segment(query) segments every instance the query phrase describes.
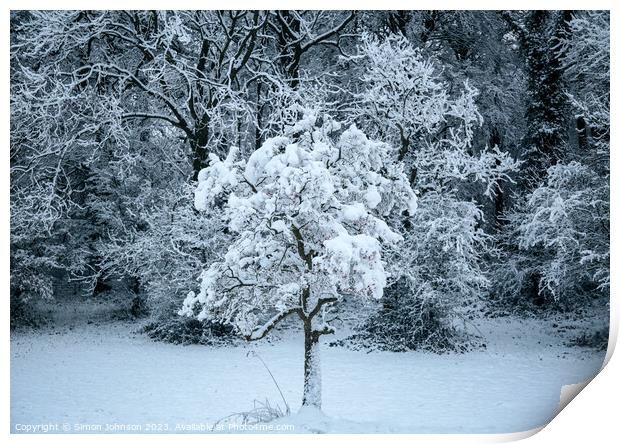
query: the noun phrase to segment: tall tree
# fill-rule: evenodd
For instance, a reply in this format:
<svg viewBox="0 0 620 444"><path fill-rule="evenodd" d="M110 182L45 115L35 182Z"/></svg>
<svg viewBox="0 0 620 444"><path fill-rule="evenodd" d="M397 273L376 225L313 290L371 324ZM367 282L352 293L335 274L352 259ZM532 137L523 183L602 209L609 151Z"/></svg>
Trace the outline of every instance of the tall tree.
<svg viewBox="0 0 620 444"><path fill-rule="evenodd" d="M540 10L527 12L524 16L514 18L509 12L504 14L518 36L524 58L528 84L529 99L526 115L527 127L524 139L525 148L524 155L527 186L534 187L539 181L544 179L546 169L563 158L568 143L568 131L566 86L563 76L563 68L558 43L567 31L566 22L571 19L572 11L549 11Z"/></svg>

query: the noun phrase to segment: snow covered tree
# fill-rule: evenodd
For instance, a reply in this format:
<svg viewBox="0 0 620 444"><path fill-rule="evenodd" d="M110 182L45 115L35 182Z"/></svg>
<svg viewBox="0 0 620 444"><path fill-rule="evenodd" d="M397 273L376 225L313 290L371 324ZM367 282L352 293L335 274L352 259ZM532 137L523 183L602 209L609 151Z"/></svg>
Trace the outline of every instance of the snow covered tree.
<svg viewBox="0 0 620 444"><path fill-rule="evenodd" d="M410 177L412 184L423 193L430 191L450 191L460 182L473 179L486 185L484 194L489 195L496 189L497 181L504 179L515 167L515 162L510 156L492 147L475 154L472 145L474 131L483 121L476 105L477 90L466 81L456 93L442 78L441 69L428 59L404 37L396 35L387 36L383 41L365 34L358 57L366 62L366 72L362 79L364 88L356 97L359 105L356 111L360 124L379 136L386 138L399 148L397 160L405 162L411 169Z"/></svg>
<svg viewBox="0 0 620 444"><path fill-rule="evenodd" d="M424 306L442 305L446 314L460 304L467 304L488 282L481 263L483 254L492 243L482 229L483 214L475 197L493 199L503 183L511 180L510 176L519 165L507 152L502 152L496 147L477 149L473 146L474 132L483 121L476 105L477 90L466 81L459 90L444 81L441 68L401 35L388 35L382 40L366 35L362 39L358 57L367 65L360 92L356 94L358 122L374 136L384 138L399 147L396 160L404 164L411 183L419 194L419 211L409 220L413 229L404 231L407 247L397 254L405 284L383 301L399 312L403 325L412 325L407 307L419 304L410 300L412 295L437 303ZM408 347L416 348L412 342Z"/></svg>
<svg viewBox="0 0 620 444"><path fill-rule="evenodd" d="M332 11L312 11L278 10L269 13L268 22L269 28L275 37L277 50L279 54L276 60L285 74L291 87L296 88L300 80L300 71L303 56L320 46L340 49L340 34L354 18L356 13L352 11L348 12Z"/></svg>
<svg viewBox="0 0 620 444"><path fill-rule="evenodd" d="M91 226L79 227L80 221L75 218L86 194L85 183L89 168L102 161L102 152L111 147L127 147L127 138L122 129L122 111L115 97L101 94L87 82L77 82L68 72L72 57L52 58L28 39L33 36L26 29L30 19L29 11L12 14L11 79L11 169L11 300L19 305L19 300L32 302L37 295L46 299L53 297L57 278L82 273L89 259L83 247L85 239L96 230ZM108 85L101 83L100 90L106 90Z"/></svg>
<svg viewBox="0 0 620 444"><path fill-rule="evenodd" d="M362 79L364 88L357 96L360 105L357 111L360 120L375 132L389 138L399 148L398 160L402 160L424 148L443 154L450 153L444 148L449 145L468 144L473 129L482 119L475 107L474 100L477 92L466 84L462 96L455 99L449 96L447 88L434 64L423 56L418 48L414 48L408 40L401 36L395 35L388 36L382 41L369 35L363 35L359 58L366 62L366 71ZM449 129L452 137L436 137ZM417 183L417 168L412 179L412 183Z"/></svg>
<svg viewBox="0 0 620 444"><path fill-rule="evenodd" d="M419 47L423 55L431 57L441 69L442 76L449 85L461 84L467 79L479 92L475 99L478 110L485 119L475 131L472 146L488 146L517 156L522 143L521 139L525 128L524 121L526 98L522 91L527 87L521 55L516 37L502 16L502 11L460 11L416 11L407 35L412 44ZM510 192L513 184L509 181L499 181L491 202L483 202L486 223L493 223L495 229L502 225L504 211L511 205Z"/></svg>
<svg viewBox="0 0 620 444"><path fill-rule="evenodd" d="M382 253L383 248L394 247L403 237L386 222L390 214L415 213L417 200L401 164L395 162L392 148L387 144L369 140L355 125L338 135L341 126L328 116L307 111L302 119L282 136L269 139L245 161L238 158L238 148L232 147L224 161L212 154L209 167L201 171L195 195L195 208L208 213L212 208L223 206L225 219L234 235L224 259L214 263L202 274L200 292L188 294L180 313L202 319L217 319L230 324L248 340L261 339L286 318L297 315L303 325L305 348L303 406L321 407L319 337L335 332L330 323L330 314L343 296L348 294L367 300L381 298L389 275Z"/></svg>
<svg viewBox="0 0 620 444"><path fill-rule="evenodd" d="M64 280L78 278L91 284L85 294L105 278L141 275L143 282L155 274L156 255L139 257L138 250L131 261L126 254L114 255L110 251L130 251L136 237L156 239L170 218L167 198L158 199L169 185L178 190L205 165L207 143L213 150L249 132L253 106L246 82L240 82L246 64L253 64L252 78L262 72L254 57L264 46L255 46L257 29L265 24L263 12L235 11L172 12L168 11L30 11L11 14L11 90L12 274L12 294L51 296L56 289L47 274L63 274ZM180 262L166 261L168 267L184 268ZM137 263L146 268L135 274ZM157 219L162 226L146 223ZM184 243L178 237L170 243ZM165 231L170 235L177 233L174 229Z"/></svg>

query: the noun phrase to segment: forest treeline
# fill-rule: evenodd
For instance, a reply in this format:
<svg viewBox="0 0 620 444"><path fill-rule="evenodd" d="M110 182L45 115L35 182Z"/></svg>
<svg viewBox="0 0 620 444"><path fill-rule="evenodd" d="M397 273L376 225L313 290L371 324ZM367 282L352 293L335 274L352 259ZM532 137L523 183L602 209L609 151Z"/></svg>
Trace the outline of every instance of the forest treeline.
<svg viewBox="0 0 620 444"><path fill-rule="evenodd" d="M393 161L400 165L417 197L417 210L389 223L403 225L404 243L383 255L393 271L375 314L366 321L358 337L371 344L398 350L421 348L444 350L458 348L452 319L481 301L495 311L578 310L609 298L609 101L610 93L609 12L601 11L16 11L11 13L11 136L10 140L11 270L11 325L35 322L34 306L61 298L69 282L75 283L82 297L96 296L122 281L127 296L120 301L134 315L152 317L151 331L157 337L178 342L228 334L229 327L178 317L178 310L205 270L224 256L231 234L220 210L228 204L213 198L204 209L194 197L201 170L226 158L231 147L245 160L275 136L296 137L296 124L311 115L316 126L341 132L352 127L393 148Z"/></svg>

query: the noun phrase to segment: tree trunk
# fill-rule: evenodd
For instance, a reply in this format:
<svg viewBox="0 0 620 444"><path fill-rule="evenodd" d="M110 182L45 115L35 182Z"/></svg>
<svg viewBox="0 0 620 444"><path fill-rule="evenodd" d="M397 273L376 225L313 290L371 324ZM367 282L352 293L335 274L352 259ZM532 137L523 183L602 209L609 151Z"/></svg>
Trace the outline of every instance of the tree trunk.
<svg viewBox="0 0 620 444"><path fill-rule="evenodd" d="M207 162L209 151L206 149L209 141L209 119L206 113L197 123L196 128L194 132L194 136L190 142L193 156L193 180L197 180L200 171L207 166Z"/></svg>
<svg viewBox="0 0 620 444"><path fill-rule="evenodd" d="M503 217L505 208L504 195L502 188L502 181L499 181L495 190L494 207L494 215L495 225L496 229L500 229L506 220ZM489 143L489 146L492 148L496 147L499 148L502 142L500 134L497 128L495 126L491 132ZM496 161L496 166L500 167L500 162L498 158Z"/></svg>
<svg viewBox="0 0 620 444"><path fill-rule="evenodd" d="M301 46L301 41L298 40L298 35L301 28L301 23L299 19L288 10L284 10L279 13L286 25L282 25L280 32L278 34L278 43L280 51L280 61L282 69L287 75L287 80L292 89L297 89L299 82L299 66L302 53Z"/></svg>
<svg viewBox="0 0 620 444"><path fill-rule="evenodd" d="M321 384L319 339L320 335L316 332L313 332L311 322L307 320L304 324L305 350L304 359L304 387L302 403L302 407L307 406L321 408Z"/></svg>
<svg viewBox="0 0 620 444"><path fill-rule="evenodd" d="M584 151L588 150L589 147L587 131L587 125L585 120L583 116L581 116L576 119L576 123L577 137L579 148Z"/></svg>

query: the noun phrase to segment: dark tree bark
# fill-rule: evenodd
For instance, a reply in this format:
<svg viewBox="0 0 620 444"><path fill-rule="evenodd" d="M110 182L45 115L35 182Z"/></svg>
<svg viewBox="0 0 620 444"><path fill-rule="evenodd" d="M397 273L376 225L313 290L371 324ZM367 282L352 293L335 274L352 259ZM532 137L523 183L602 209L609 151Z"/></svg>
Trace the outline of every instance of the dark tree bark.
<svg viewBox="0 0 620 444"><path fill-rule="evenodd" d="M571 11L556 12L552 11L533 11L528 16L520 36L524 53L530 99L526 117L528 125L528 133L525 139L526 146L525 167L527 178L526 187L534 187L544 179L548 167L557 163L563 156L566 149L567 137L567 126L566 117L567 103L563 78L563 70L559 51L556 47L558 39L567 31L565 21L571 18Z"/></svg>
<svg viewBox="0 0 620 444"><path fill-rule="evenodd" d="M494 219L496 228L500 228L504 223L505 221L503 217L505 208L505 198L501 182L497 182L499 183L494 191L495 192L494 203ZM500 134L498 128L493 128L489 140L489 145L491 148L496 147L501 148L502 143Z"/></svg>
<svg viewBox="0 0 620 444"><path fill-rule="evenodd" d="M396 11L391 11L387 13L387 24L389 31L396 34L400 34L406 37L407 35L407 27L411 19L411 11L398 10Z"/></svg>
<svg viewBox="0 0 620 444"><path fill-rule="evenodd" d="M580 150L585 151L589 149L588 132L587 124L583 116L579 116L576 120L576 127L578 143Z"/></svg>

